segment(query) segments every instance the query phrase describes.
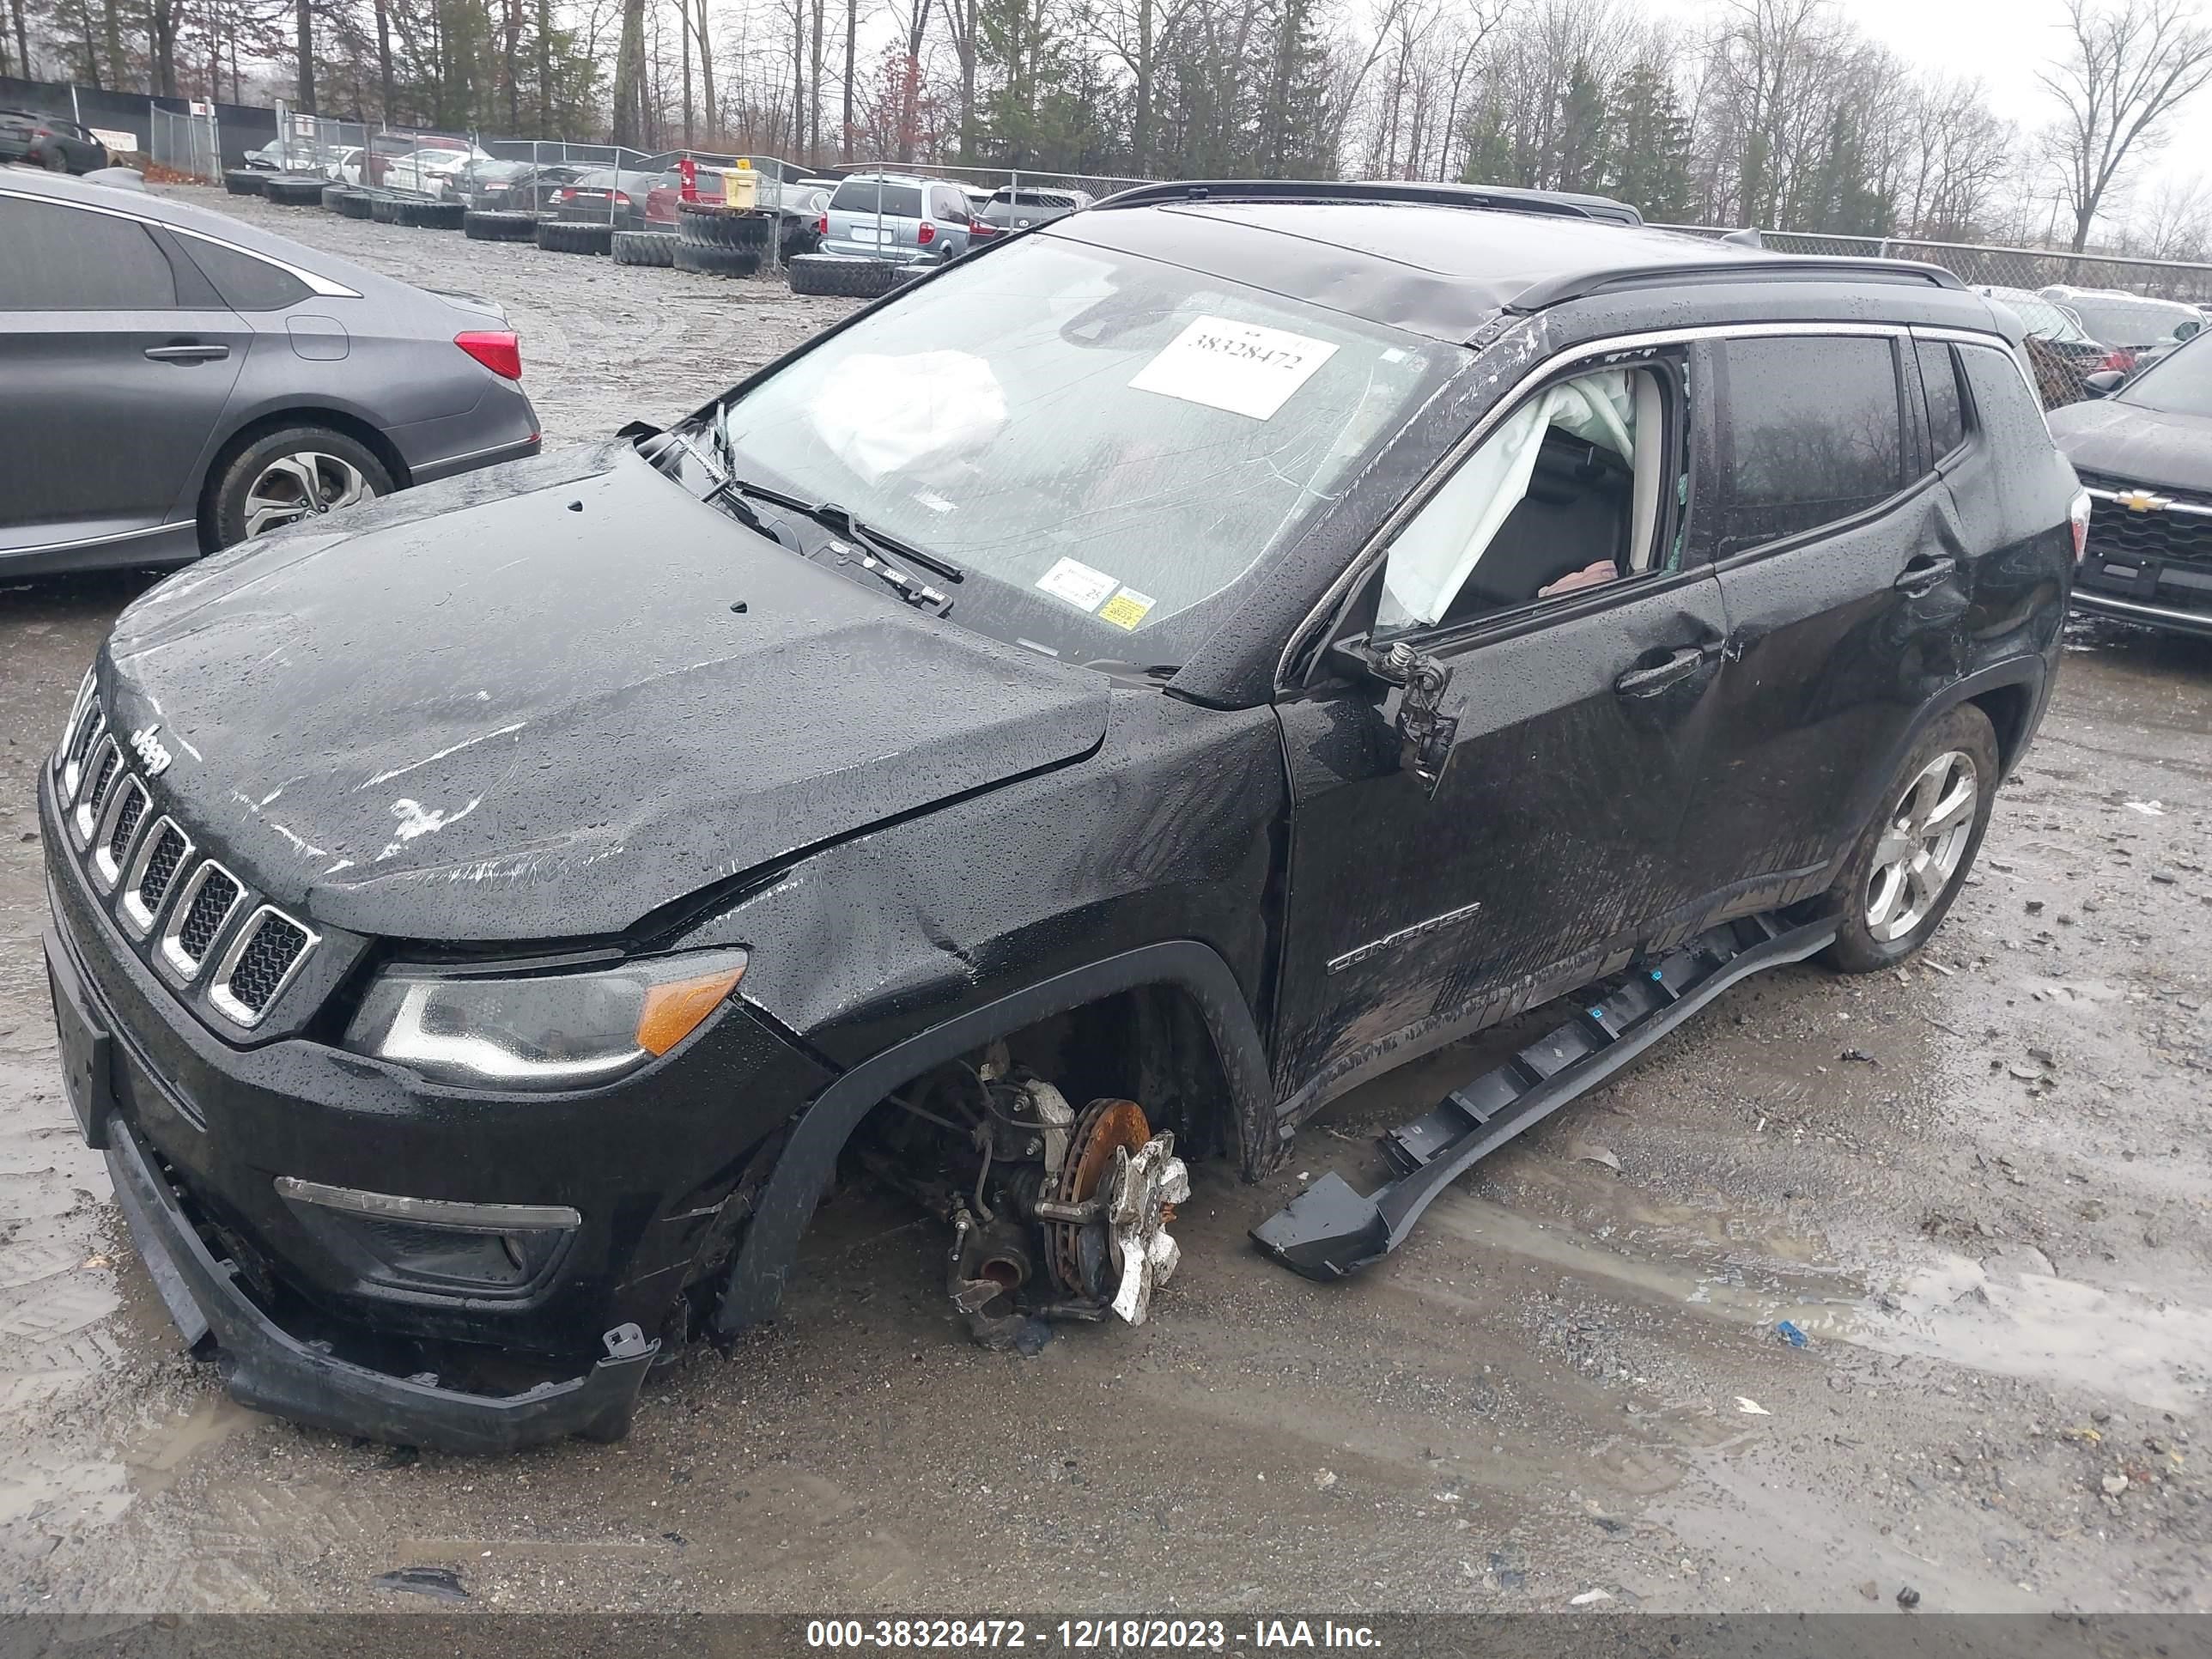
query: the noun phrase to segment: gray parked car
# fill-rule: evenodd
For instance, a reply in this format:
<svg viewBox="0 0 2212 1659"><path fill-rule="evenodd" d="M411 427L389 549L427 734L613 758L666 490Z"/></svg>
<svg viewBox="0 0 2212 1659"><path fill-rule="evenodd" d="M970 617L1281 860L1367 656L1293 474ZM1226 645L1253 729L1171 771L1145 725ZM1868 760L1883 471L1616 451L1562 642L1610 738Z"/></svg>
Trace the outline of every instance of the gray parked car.
<svg viewBox="0 0 2212 1659"><path fill-rule="evenodd" d="M489 301L425 292L212 212L155 196L127 194L44 174L0 176L0 446L8 485L0 494L0 574L174 562L358 501L538 451L538 416L521 387L519 339Z"/></svg>
<svg viewBox="0 0 2212 1659"><path fill-rule="evenodd" d="M972 236L971 206L962 187L954 182L913 175L885 173L850 176L839 185L824 216L823 252L909 264L939 264L966 252Z"/></svg>

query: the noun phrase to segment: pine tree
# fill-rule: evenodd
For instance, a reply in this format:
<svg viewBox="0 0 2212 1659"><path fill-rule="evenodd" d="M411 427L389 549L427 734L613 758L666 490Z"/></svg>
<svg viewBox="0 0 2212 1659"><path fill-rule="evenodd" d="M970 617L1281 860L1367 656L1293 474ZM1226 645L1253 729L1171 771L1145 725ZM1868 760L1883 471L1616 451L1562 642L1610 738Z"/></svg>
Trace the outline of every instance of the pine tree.
<svg viewBox="0 0 2212 1659"><path fill-rule="evenodd" d="M1496 185L1513 183L1516 167L1513 141L1494 98L1486 98L1468 114L1465 132L1468 156L1460 176L1463 183Z"/></svg>
<svg viewBox="0 0 2212 1659"><path fill-rule="evenodd" d="M1693 205L1689 127L1669 79L1655 66L1642 63L1628 70L1615 83L1611 100L1613 111L1600 189L1638 208L1647 220L1661 223L1680 222L1690 216Z"/></svg>
<svg viewBox="0 0 2212 1659"><path fill-rule="evenodd" d="M1560 112L1558 141L1551 173L1552 188L1578 191L1592 190L1597 182L1607 147L1607 117L1604 89L1584 59L1577 57L1571 69Z"/></svg>

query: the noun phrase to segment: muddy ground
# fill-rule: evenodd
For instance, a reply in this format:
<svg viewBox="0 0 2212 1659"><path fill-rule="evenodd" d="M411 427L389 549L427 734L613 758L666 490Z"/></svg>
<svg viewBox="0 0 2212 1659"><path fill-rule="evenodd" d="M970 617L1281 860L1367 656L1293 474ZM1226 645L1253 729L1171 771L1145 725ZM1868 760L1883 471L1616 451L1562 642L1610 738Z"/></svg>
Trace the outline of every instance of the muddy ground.
<svg viewBox="0 0 2212 1659"><path fill-rule="evenodd" d="M1243 1230L1379 1127L1480 1068L1474 1051L1451 1051L1345 1102L1306 1133L1282 1176L1257 1191L1206 1165L1180 1227L1186 1265L1143 1329L1073 1328L1028 1359L969 1346L937 1296L938 1238L890 1200L852 1193L824 1209L784 1318L726 1359L696 1352L652 1386L626 1443L556 1446L497 1462L414 1455L289 1426L236 1408L179 1349L63 1100L46 1003L33 779L99 635L144 577L39 581L0 592L0 1607L56 1610L392 1608L377 1575L409 1565L455 1569L475 1606L565 1609L1113 1612L1556 1608L1601 1589L1615 1609L1884 1611L1909 1584L1926 1610L2201 1610L2212 1604L2204 1406L2212 1376L2212 1174L2203 1124L2212 1060L2212 647L2076 623L2055 710L1998 806L1978 875L1920 964L1856 981L1796 968L1750 981L1625 1076L1488 1164L1436 1205L1409 1247L1356 1282L1322 1289L1263 1262ZM222 204L411 280L500 298L524 331L529 386L554 441L680 412L838 311L779 291L246 203Z"/></svg>

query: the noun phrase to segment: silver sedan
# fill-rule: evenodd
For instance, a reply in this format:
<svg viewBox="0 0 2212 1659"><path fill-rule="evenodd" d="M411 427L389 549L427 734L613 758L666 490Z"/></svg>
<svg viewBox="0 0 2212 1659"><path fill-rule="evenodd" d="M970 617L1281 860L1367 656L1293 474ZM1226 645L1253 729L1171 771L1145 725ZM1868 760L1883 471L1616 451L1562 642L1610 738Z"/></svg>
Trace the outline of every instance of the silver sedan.
<svg viewBox="0 0 2212 1659"><path fill-rule="evenodd" d="M537 452L538 418L520 385L520 346L500 308L488 301L430 294L188 203L13 169L0 175L0 576L99 567L168 565L374 496Z"/></svg>

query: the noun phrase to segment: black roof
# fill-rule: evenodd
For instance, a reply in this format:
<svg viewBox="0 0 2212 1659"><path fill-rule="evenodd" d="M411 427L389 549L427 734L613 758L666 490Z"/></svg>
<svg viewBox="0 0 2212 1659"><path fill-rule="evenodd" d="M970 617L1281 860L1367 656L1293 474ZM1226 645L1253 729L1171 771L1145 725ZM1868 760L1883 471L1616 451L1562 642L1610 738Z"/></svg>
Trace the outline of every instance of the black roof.
<svg viewBox="0 0 2212 1659"><path fill-rule="evenodd" d="M1234 180L1158 186L1124 193L1049 227L1051 234L1212 270L1220 276L1443 338L1463 340L1499 313L1527 313L1595 295L1696 284L1787 283L1960 289L1957 277L1936 266L1903 261L1797 256L1593 217L1570 197L1462 186L1300 185Z"/></svg>

